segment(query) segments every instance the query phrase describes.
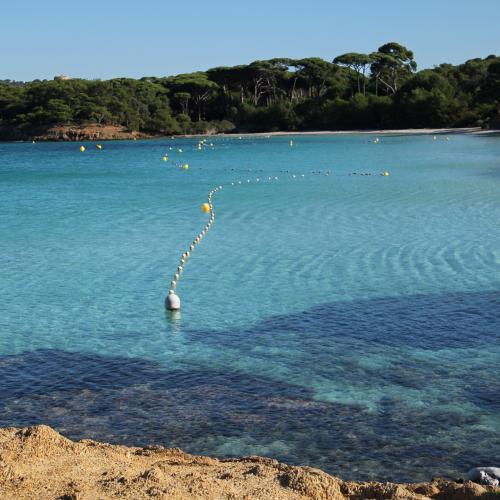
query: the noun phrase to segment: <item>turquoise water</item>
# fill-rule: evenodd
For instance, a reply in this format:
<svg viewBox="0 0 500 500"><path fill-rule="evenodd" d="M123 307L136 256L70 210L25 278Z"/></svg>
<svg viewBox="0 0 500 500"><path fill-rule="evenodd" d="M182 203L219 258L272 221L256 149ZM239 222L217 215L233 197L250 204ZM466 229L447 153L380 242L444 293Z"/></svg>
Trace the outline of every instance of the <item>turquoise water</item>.
<svg viewBox="0 0 500 500"><path fill-rule="evenodd" d="M310 136L284 137L210 138L214 146L198 152L196 139L108 142L100 152L91 143L83 154L75 143L0 143L0 426L48 423L72 438L86 437L129 444L160 443L198 453L223 456L249 454L269 455L291 463L312 465L349 479L421 480L440 474L455 476L474 466L493 464L500 454L500 297L500 137L470 136L385 136L375 145L369 136L341 136ZM165 312L163 302L181 255L209 218L199 209L211 187L221 184L224 188L214 196L215 224L187 263L178 288L183 310L176 317ZM188 162L191 168L185 172L173 164ZM160 160L168 152L170 162Z"/></svg>

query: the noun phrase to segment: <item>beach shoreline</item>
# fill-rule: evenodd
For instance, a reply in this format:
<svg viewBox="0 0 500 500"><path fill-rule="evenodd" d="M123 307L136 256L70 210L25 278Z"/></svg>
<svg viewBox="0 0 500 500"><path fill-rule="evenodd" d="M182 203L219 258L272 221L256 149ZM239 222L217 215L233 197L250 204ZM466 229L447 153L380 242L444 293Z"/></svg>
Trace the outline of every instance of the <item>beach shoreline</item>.
<svg viewBox="0 0 500 500"><path fill-rule="evenodd" d="M363 135L443 135L463 134L480 135L500 134L500 130L493 129L489 130L483 129L479 127L465 127L463 128L435 128L413 129L394 129L344 130L300 131L286 131L266 132L244 133L216 134L217 137L258 137L291 136L313 136L324 135L328 136ZM183 135L178 137L201 137L201 135Z"/></svg>
<svg viewBox="0 0 500 500"><path fill-rule="evenodd" d="M179 134L174 136L152 135L141 132L127 130L123 127L113 126L79 125L77 126L60 126L52 128L43 133L39 133L29 137L21 138L4 139L0 142L88 142L104 142L120 140L134 140L183 139L206 137L229 138L267 138L285 136L343 136L356 135L389 136L432 135L441 136L462 134L479 136L500 134L500 129L483 129L479 127L447 128L399 129L377 129L297 131L251 132L220 133L214 134Z"/></svg>
<svg viewBox="0 0 500 500"><path fill-rule="evenodd" d="M234 499L316 499L335 500L369 498L376 499L420 499L437 498L441 500L480 497L484 499L496 497L500 492L500 488L480 485L469 481L459 482L447 479L433 479L429 482L400 484L393 483L344 481L315 468L287 465L271 458L251 457L220 459L188 454L177 448L165 448L160 446L134 447L107 444L91 440L71 441L48 426L39 425L34 427L0 429L0 493L2 499L102 499L119 497L138 499L156 497L162 498L191 499L229 498Z"/></svg>

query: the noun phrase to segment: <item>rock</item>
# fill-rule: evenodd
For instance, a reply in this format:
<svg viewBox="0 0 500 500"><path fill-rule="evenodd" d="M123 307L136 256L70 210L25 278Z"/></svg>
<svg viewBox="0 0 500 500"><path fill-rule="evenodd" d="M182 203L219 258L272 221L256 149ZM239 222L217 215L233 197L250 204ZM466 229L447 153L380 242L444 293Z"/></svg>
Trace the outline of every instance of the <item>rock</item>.
<svg viewBox="0 0 500 500"><path fill-rule="evenodd" d="M419 483L421 484L417 484L410 486L411 490L415 493L428 497L432 497L438 494L440 491L439 487L436 484L432 483Z"/></svg>
<svg viewBox="0 0 500 500"><path fill-rule="evenodd" d="M482 485L486 485L491 486L498 487L500 483L500 468L496 467L477 467L470 470L467 474L466 479Z"/></svg>
<svg viewBox="0 0 500 500"><path fill-rule="evenodd" d="M59 125L47 128L31 135L38 141L75 141L79 142L84 141L109 140L140 138L146 138L151 136L141 132L131 131L122 126L91 124L83 125L67 126Z"/></svg>
<svg viewBox="0 0 500 500"><path fill-rule="evenodd" d="M221 459L190 455L177 448L154 446L139 448L114 445L88 440L73 442L47 426L34 426L22 429L10 428L0 429L0 500L28 499L53 500L58 498L67 500L99 498L103 500L121 498L139 500L153 497L179 499L204 500L213 498L259 500L362 500L367 499L386 500L466 500L498 498L500 488L466 481L462 484L445 479L437 479L431 483L400 484L372 482L358 483L339 479L314 468L291 466L270 458L256 457ZM496 468L478 468L473 477L482 478L481 472L496 480L498 472Z"/></svg>
<svg viewBox="0 0 500 500"><path fill-rule="evenodd" d="M471 500L479 497L488 498L485 494L489 493L485 487L470 481L466 481L462 484L457 483L444 480L439 480L435 483L439 488L440 492L430 498L435 498L441 500Z"/></svg>
<svg viewBox="0 0 500 500"><path fill-rule="evenodd" d="M339 481L323 472L319 470L307 467L299 467L287 466L285 472L278 477L280 485L308 498L313 498L319 500L332 500L343 499L344 495L341 493Z"/></svg>

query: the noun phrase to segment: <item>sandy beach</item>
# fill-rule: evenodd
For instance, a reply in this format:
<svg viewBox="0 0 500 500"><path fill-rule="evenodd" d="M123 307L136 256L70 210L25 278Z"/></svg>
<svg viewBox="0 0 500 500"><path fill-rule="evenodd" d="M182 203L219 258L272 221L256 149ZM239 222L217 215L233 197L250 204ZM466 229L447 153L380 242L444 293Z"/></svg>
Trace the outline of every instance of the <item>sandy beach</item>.
<svg viewBox="0 0 500 500"><path fill-rule="evenodd" d="M478 127L465 127L463 128L429 128L407 129L396 129L344 130L299 131L287 131L265 132L246 133L216 134L217 137L255 137L294 136L308 136L327 135L331 136L340 135L376 135L445 135L463 134L478 135L500 134L500 130L493 129L489 130ZM177 137L203 137L202 135L186 134Z"/></svg>

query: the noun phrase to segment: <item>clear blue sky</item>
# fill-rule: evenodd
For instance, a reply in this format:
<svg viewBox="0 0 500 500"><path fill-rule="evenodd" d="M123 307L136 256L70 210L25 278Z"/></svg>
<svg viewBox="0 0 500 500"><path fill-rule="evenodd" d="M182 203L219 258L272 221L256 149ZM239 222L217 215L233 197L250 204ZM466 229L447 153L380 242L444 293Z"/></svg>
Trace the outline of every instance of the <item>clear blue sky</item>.
<svg viewBox="0 0 500 500"><path fill-rule="evenodd" d="M370 52L387 41L398 41L414 51L419 68L431 67L443 62L460 63L468 59L500 52L500 0L415 0L409 1L327 0L255 0L251 1L229 0L214 1L126 0L90 0L78 2L69 0L2 1L0 16L0 79L31 80L35 78L50 78L61 73L76 77L105 79L120 76L161 76L206 69L216 66L248 63L254 60L276 57L300 57L318 56L328 60L347 51Z"/></svg>

